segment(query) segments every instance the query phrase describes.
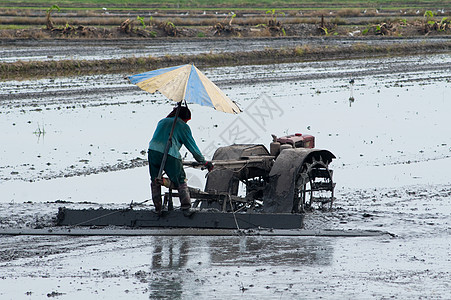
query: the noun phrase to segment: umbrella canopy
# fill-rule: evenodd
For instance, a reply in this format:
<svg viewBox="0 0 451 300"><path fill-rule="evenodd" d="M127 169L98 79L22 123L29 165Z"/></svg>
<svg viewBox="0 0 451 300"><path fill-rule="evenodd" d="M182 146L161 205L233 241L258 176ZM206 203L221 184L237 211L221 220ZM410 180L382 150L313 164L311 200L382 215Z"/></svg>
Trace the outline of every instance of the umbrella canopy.
<svg viewBox="0 0 451 300"><path fill-rule="evenodd" d="M217 110L229 113L241 113L240 108L213 83L192 64L183 65L155 70L128 77L131 82L147 92L154 93L158 91L168 98L177 102L184 100L190 103L194 103L215 108Z"/></svg>

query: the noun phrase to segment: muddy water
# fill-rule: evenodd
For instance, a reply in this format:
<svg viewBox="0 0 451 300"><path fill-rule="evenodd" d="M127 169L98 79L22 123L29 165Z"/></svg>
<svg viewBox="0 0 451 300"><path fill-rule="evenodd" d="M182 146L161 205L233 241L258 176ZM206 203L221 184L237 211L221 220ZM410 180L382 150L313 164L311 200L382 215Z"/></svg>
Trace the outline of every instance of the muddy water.
<svg viewBox="0 0 451 300"><path fill-rule="evenodd" d="M276 49L304 45L331 45L350 46L356 43L373 44L384 44L388 45L398 43L418 43L424 40L423 38L391 38L387 39L379 38L338 38L326 39L322 37L298 38L287 38L278 39L270 38L224 38L178 39L170 40L166 39L136 40L104 40L100 41L80 40L42 40L38 41L22 40L0 40L0 62L9 62L35 60L47 60L80 59L88 60L97 59L112 59L126 57L139 57L173 55L192 55L202 53L213 53L260 50L266 48ZM447 37L427 38L428 43L438 43L444 41Z"/></svg>
<svg viewBox="0 0 451 300"><path fill-rule="evenodd" d="M448 174L451 167L451 142L449 114L451 110L451 57L446 55L423 57L220 68L204 70L245 111L237 117L192 104L193 119L189 122L200 148L209 158L216 147L233 143L270 143L270 133L281 135L298 132L315 135L317 147L331 150L338 157L331 165L337 185L337 200L333 211L307 214L305 228L378 229L395 234L371 238L229 237L0 237L0 297L10 299L59 296L68 300L82 297L162 299L261 298L351 299L420 298L447 299L451 285L450 274L451 183ZM125 74L103 76L76 77L0 83L0 140L7 141L0 146L0 226L8 228L51 226L58 207L126 207L131 200L141 201L149 197L147 172L143 154L157 121L169 112L171 104L160 95L149 95L130 85L124 78ZM187 169L190 185L201 187L205 181L204 172ZM74 203L55 203L56 199Z"/></svg>
<svg viewBox="0 0 451 300"><path fill-rule="evenodd" d="M449 120L448 122L451 59L448 54L429 57L409 57L393 59L365 60L218 68L205 70L206 74L221 86L244 110L243 114L236 116L221 113L206 107L191 105L194 117L190 123L200 147L208 158L217 147L234 143L261 143L268 146L271 132L280 136L296 132L312 134L316 137L316 147L331 150L338 158L334 167L345 172L363 167L379 169L402 165L404 170L426 162L446 162L450 155ZM157 121L171 111L171 104L162 95L150 95L131 85L126 79L126 74L1 82L0 100L2 106L0 139L8 142L1 145L2 162L0 177L3 181L32 181L121 170L143 165L148 141ZM406 178L402 176L396 180L408 179L404 183L432 183L438 178L446 178L445 174L427 167L423 172ZM349 180L343 186L353 185L363 181L375 185L375 178L370 181L359 177ZM378 176L377 180L384 180L385 176ZM348 82L354 78L353 86Z"/></svg>

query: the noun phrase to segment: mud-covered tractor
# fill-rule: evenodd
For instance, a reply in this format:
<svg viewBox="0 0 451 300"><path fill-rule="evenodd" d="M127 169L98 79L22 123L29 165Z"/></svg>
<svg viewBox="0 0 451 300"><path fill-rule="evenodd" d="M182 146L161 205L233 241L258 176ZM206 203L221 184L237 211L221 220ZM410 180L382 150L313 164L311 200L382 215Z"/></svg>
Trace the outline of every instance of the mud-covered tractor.
<svg viewBox="0 0 451 300"><path fill-rule="evenodd" d="M203 209L217 209L226 212L300 213L315 208L331 208L334 200L334 192L333 171L329 169L329 165L335 157L330 151L326 150L315 149L315 138L310 135L297 134L280 137L273 136L273 140L270 145L270 151L262 144L236 144L218 148L215 152L213 158L214 168L208 175L204 192L191 188L191 198L196 199L193 206ZM186 165L193 165L187 161Z"/></svg>
<svg viewBox="0 0 451 300"><path fill-rule="evenodd" d="M237 144L218 148L213 157L214 169L209 172L204 190L189 188L195 210L184 211L173 207L172 198L178 196L167 179L163 180L169 188L164 197L165 207L160 215L146 209L139 209L140 205L131 203L126 209L76 209L60 208L57 217L57 224L67 226L116 226L168 228L239 229L271 228L276 229L303 229L304 212L315 207L327 208L332 206L334 199L334 183L329 165L335 157L330 151L315 149L315 138L310 135L295 134L278 138L274 136L269 150L261 144ZM196 167L197 163L184 161L185 165Z"/></svg>

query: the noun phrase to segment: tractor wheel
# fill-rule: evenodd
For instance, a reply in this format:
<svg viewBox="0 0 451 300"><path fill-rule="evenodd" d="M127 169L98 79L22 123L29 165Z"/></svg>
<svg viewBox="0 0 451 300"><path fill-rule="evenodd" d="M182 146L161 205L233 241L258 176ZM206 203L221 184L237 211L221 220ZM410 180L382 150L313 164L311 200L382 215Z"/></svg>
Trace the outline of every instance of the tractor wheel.
<svg viewBox="0 0 451 300"><path fill-rule="evenodd" d="M333 171L329 170L327 161L324 161L320 156L318 161L313 155L311 162L305 162L302 166L299 172L296 180L294 201L293 202L293 212L295 213L304 212L313 209L315 203L322 209L326 208L326 204L330 204L328 208L332 208L334 197L334 190L335 184L332 179Z"/></svg>

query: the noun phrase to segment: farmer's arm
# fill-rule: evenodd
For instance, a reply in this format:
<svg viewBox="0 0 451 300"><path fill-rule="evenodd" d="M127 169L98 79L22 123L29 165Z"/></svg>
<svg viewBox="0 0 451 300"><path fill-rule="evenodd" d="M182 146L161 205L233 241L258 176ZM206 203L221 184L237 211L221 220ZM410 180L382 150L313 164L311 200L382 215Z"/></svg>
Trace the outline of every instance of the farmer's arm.
<svg viewBox="0 0 451 300"><path fill-rule="evenodd" d="M206 162L204 157L198 147L193 137L190 129L189 126L186 126L183 136L183 143L187 149L191 152L195 160L200 163L204 163Z"/></svg>

